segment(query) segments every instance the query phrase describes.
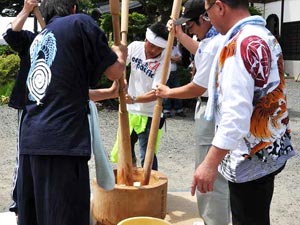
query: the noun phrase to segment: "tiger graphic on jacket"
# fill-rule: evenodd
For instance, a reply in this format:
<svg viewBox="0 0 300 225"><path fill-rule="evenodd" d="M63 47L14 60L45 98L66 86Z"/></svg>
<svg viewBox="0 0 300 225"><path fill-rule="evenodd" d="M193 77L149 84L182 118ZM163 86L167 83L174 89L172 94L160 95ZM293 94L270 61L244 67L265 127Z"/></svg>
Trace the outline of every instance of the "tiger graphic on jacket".
<svg viewBox="0 0 300 225"><path fill-rule="evenodd" d="M256 36L252 36L242 42L241 45L241 53L245 67L254 80L255 90L253 100L253 111L250 124L250 131L248 137L244 138L249 148L249 155L245 155L244 157L248 158L266 148L270 148L270 153L279 156L282 153L272 150L278 146L273 146L275 141L281 140L290 135L290 131L288 128L289 120L286 103L283 56L280 53L277 62L280 81L268 82L271 66L271 53L265 42L260 38ZM236 54L236 42L239 35L238 33L234 39L221 51L219 64L220 62L221 68L226 59ZM262 60L259 60L262 55ZM279 43L274 43L275 45ZM281 145L277 143L276 145Z"/></svg>
<svg viewBox="0 0 300 225"><path fill-rule="evenodd" d="M282 54L278 60L278 65L280 77L280 83L272 82L263 89L259 89L255 92L254 99L254 110L252 114L251 120L250 131L253 136L260 142L255 145L251 147L250 156L272 144L276 139L280 139L285 133L290 133L288 126L289 120L286 103L284 73L282 63L283 59ZM270 89L277 85L277 87L273 90L269 92Z"/></svg>

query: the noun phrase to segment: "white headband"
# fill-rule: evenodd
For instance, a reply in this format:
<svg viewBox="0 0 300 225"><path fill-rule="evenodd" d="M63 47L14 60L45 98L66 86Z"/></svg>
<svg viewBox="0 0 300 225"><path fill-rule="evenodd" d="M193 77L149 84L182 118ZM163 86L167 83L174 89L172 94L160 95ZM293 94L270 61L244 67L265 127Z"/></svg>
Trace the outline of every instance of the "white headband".
<svg viewBox="0 0 300 225"><path fill-rule="evenodd" d="M166 48L167 44L167 41L164 39L158 36L148 28L147 27L146 35L146 39L151 43L154 45L155 45L162 48Z"/></svg>

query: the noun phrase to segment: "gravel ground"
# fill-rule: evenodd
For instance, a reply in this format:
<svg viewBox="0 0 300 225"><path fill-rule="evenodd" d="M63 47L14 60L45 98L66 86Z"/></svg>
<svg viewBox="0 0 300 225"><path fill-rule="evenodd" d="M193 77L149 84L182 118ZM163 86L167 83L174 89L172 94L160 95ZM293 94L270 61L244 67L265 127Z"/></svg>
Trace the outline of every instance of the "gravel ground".
<svg viewBox="0 0 300 225"><path fill-rule="evenodd" d="M300 182L300 175L299 171L300 159L299 155L300 137L300 109L299 105L300 93L300 84L291 79L287 79L288 102L291 124L293 145L297 150L297 155L288 161L287 165L284 171L278 175L275 184L275 188L271 211L272 224L298 225L300 220L299 207L300 209L300 194L299 190ZM194 127L193 112L186 109L187 118L173 117L167 120L158 155L159 165L159 170L168 176L168 191L189 191L191 181L194 168L193 136ZM5 105L0 107L0 149L1 153L0 162L0 211L7 211L7 207L10 202L10 192L15 163L17 127L17 112ZM118 112L114 110L103 109L99 111L100 127L106 149L109 153L114 143L118 124ZM91 178L95 178L94 165L93 159L90 163Z"/></svg>

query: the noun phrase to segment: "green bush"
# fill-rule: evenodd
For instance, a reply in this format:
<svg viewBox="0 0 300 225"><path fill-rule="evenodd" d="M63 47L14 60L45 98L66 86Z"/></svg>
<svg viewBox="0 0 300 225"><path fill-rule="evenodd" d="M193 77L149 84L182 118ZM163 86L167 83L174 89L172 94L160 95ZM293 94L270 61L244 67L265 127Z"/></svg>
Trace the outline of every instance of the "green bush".
<svg viewBox="0 0 300 225"><path fill-rule="evenodd" d="M15 81L12 81L2 86L0 86L0 104L7 104L9 100L9 97L11 94Z"/></svg>
<svg viewBox="0 0 300 225"><path fill-rule="evenodd" d="M145 15L136 12L132 12L134 13L129 14L129 18L128 35L128 43L129 43L135 40L141 40L143 41L145 37L145 35L147 24L147 19Z"/></svg>
<svg viewBox="0 0 300 225"><path fill-rule="evenodd" d="M250 14L253 15L260 15L261 17L262 13L262 10L256 7L252 6L250 6L249 9Z"/></svg>
<svg viewBox="0 0 300 225"><path fill-rule="evenodd" d="M128 44L135 40L144 40L147 24L147 19L145 15L136 12L132 12L134 13L129 14L128 21L128 29L127 40ZM111 14L103 14L101 17L101 29L105 32L108 39L111 40L110 36L113 31L112 22L112 18Z"/></svg>
<svg viewBox="0 0 300 225"><path fill-rule="evenodd" d="M15 52L9 47L11 46L5 45L0 45L0 56L5 55L13 54Z"/></svg>
<svg viewBox="0 0 300 225"><path fill-rule="evenodd" d="M106 33L108 40L109 38L109 33L112 33L113 31L112 18L111 14L103 14L101 17L100 22L101 20L101 26L100 26L102 30Z"/></svg>
<svg viewBox="0 0 300 225"><path fill-rule="evenodd" d="M15 78L17 73L19 69L19 66L20 60L18 56L14 54L6 55L4 54L0 56L0 104L3 104L8 102L9 98L10 95L15 82Z"/></svg>
<svg viewBox="0 0 300 225"><path fill-rule="evenodd" d="M10 96L12 90L15 83L15 81L12 81L0 87L0 96Z"/></svg>
<svg viewBox="0 0 300 225"><path fill-rule="evenodd" d="M19 69L19 66L20 60L18 56L14 54L9 54L11 55L4 55L0 56L0 87L1 87L15 80L16 75Z"/></svg>

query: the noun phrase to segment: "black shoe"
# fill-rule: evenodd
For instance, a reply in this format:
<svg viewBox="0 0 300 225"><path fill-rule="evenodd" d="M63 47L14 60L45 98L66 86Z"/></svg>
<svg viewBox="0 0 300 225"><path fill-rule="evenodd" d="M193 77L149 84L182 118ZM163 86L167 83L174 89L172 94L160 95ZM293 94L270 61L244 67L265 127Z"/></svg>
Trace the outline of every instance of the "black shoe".
<svg viewBox="0 0 300 225"><path fill-rule="evenodd" d="M185 117L187 116L183 113L185 112L178 112L174 114L177 116L181 117Z"/></svg>

